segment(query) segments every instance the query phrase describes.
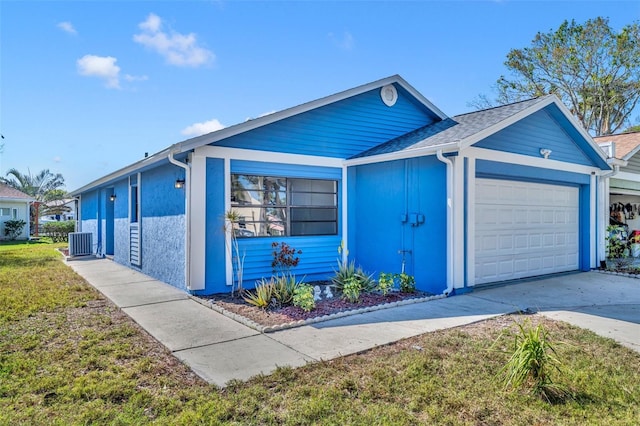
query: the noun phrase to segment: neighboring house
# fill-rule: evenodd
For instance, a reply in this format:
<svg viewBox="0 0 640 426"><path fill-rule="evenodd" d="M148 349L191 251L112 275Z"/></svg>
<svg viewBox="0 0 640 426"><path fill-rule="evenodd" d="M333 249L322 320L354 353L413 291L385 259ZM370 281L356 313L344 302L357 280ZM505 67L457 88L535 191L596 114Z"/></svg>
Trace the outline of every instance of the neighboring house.
<svg viewBox="0 0 640 426"><path fill-rule="evenodd" d="M611 224L627 225L629 234L636 231L640 232L640 132L630 132L614 135L597 137L593 138L601 147L609 158L609 162L614 166L614 170L608 179L603 179L602 183L604 214L608 216ZM598 251L604 253L604 241ZM602 260L605 256L600 256Z"/></svg>
<svg viewBox="0 0 640 426"><path fill-rule="evenodd" d="M6 239L5 234L5 222L11 220L22 220L26 222L21 234L18 237L18 239L28 239L30 234L29 224L30 204L34 199L30 196L14 188L3 183L0 183L0 239Z"/></svg>
<svg viewBox="0 0 640 426"><path fill-rule="evenodd" d="M438 294L469 291L477 285L568 271L587 271L596 266L596 241L603 236L596 215L598 176L611 170L602 151L555 96L548 96L450 118L399 76L393 76L314 101L184 141L97 180L71 193L79 198L81 231L93 233L96 252L176 286L201 295L229 291L232 280L232 262L223 217L232 208L242 217L235 227L240 253L245 253L244 286L252 288L256 279L271 275L271 243L283 241L302 252L295 274L309 281L332 276L341 241L348 256L370 273L405 271L415 276L418 289Z"/></svg>
<svg viewBox="0 0 640 426"><path fill-rule="evenodd" d="M46 202L40 209L46 209L53 214L50 214L40 216L40 223L55 221L67 221L76 219L76 200L73 198L68 198L66 199L57 200Z"/></svg>

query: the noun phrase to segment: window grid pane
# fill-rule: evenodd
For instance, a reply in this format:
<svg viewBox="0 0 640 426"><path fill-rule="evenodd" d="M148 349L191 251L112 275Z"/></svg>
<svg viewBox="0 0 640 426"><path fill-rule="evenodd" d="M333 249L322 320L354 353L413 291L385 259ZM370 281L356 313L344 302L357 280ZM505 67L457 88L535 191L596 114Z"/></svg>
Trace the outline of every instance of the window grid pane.
<svg viewBox="0 0 640 426"><path fill-rule="evenodd" d="M232 174L231 207L240 215L240 220L232 225L236 237L321 235L336 235L338 222L337 203L337 181L332 180L287 178Z"/></svg>

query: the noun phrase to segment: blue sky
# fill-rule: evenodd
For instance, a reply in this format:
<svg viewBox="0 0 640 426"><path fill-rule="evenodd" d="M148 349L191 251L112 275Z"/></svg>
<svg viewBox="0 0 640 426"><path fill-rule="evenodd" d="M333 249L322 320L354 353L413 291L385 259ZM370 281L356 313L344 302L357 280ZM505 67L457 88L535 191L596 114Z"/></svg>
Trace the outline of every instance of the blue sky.
<svg viewBox="0 0 640 426"><path fill-rule="evenodd" d="M5 137L4 153L0 154L0 175L10 168L36 173L45 168L65 176L68 191L74 189L186 138L328 95L398 73L449 116L471 110L467 103L482 93L490 94L497 77L506 73L503 63L509 49L527 47L537 32L555 29L565 19L585 20L606 15L615 29L640 18L640 1L527 2L511 0L493 1L332 2L168 1L1 1L0 6L0 131Z"/></svg>

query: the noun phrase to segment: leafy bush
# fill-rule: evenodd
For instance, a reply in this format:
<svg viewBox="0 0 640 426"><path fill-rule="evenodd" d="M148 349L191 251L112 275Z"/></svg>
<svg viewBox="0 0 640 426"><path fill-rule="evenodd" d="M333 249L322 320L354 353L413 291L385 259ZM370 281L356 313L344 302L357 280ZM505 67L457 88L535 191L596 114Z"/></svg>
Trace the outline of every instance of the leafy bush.
<svg viewBox="0 0 640 426"><path fill-rule="evenodd" d="M48 222L43 225L43 234L50 237L53 242L64 242L68 241L68 234L75 231L75 221L70 221L52 222Z"/></svg>
<svg viewBox="0 0 640 426"><path fill-rule="evenodd" d="M382 294L386 296L389 292L395 285L395 274L381 272L379 276L377 288Z"/></svg>
<svg viewBox="0 0 640 426"><path fill-rule="evenodd" d="M331 280L335 289L341 292L343 291L344 285L354 279L359 283L361 291L366 292L373 291L376 287L376 283L371 274L367 274L361 267L355 268L355 261L348 262L344 261L338 261L338 269L334 271L334 275Z"/></svg>
<svg viewBox="0 0 640 426"><path fill-rule="evenodd" d="M403 272L397 275L400 282L400 291L406 293L412 293L416 291L415 278L411 275L409 275Z"/></svg>
<svg viewBox="0 0 640 426"><path fill-rule="evenodd" d="M525 325L518 323L519 332L515 335L512 353L507 363L499 372L505 388L519 388L525 386L530 388L536 394L549 400L552 395L549 391L558 391L562 388L553 384L550 375L552 370L560 371L561 364L542 324L534 328L529 324Z"/></svg>
<svg viewBox="0 0 640 426"><path fill-rule="evenodd" d="M314 291L313 287L308 284L302 284L297 286L294 292L293 301L294 306L299 307L305 311L308 312L315 308Z"/></svg>
<svg viewBox="0 0 640 426"><path fill-rule="evenodd" d="M256 284L256 287L254 291L245 291L242 296L245 301L249 304L257 307L262 309L266 309L270 304L274 297L275 291L275 286L274 282L272 278L267 280L263 278L260 282Z"/></svg>
<svg viewBox="0 0 640 426"><path fill-rule="evenodd" d="M5 224L4 235L10 239L15 240L22 232L26 223L24 220L9 220L4 223Z"/></svg>
<svg viewBox="0 0 640 426"><path fill-rule="evenodd" d="M356 303L359 299L362 291L361 284L356 276L352 276L347 279L343 286L342 293L342 297L352 303Z"/></svg>
<svg viewBox="0 0 640 426"><path fill-rule="evenodd" d="M622 232L624 227L618 226L607 226L607 235L606 240L607 244L606 248L607 254L607 258L612 259L618 259L628 257L629 253L627 246L623 241Z"/></svg>
<svg viewBox="0 0 640 426"><path fill-rule="evenodd" d="M290 246L284 242L278 243L273 241L272 246L272 252L273 260L271 265L274 273L279 274L289 274L292 268L297 266L299 264L300 258L295 255L303 254L301 250L297 250Z"/></svg>

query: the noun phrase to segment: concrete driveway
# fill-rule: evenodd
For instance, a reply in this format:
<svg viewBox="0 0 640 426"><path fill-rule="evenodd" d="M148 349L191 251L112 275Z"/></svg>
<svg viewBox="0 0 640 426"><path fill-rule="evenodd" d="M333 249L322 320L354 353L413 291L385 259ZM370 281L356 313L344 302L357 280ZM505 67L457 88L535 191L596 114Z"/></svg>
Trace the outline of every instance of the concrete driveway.
<svg viewBox="0 0 640 426"><path fill-rule="evenodd" d="M640 352L640 279L598 272L594 272L570 274L539 280L478 290L467 295L471 298L503 304L518 310L528 310L537 312L550 318L567 322L592 331L602 336L612 338L625 346Z"/></svg>

